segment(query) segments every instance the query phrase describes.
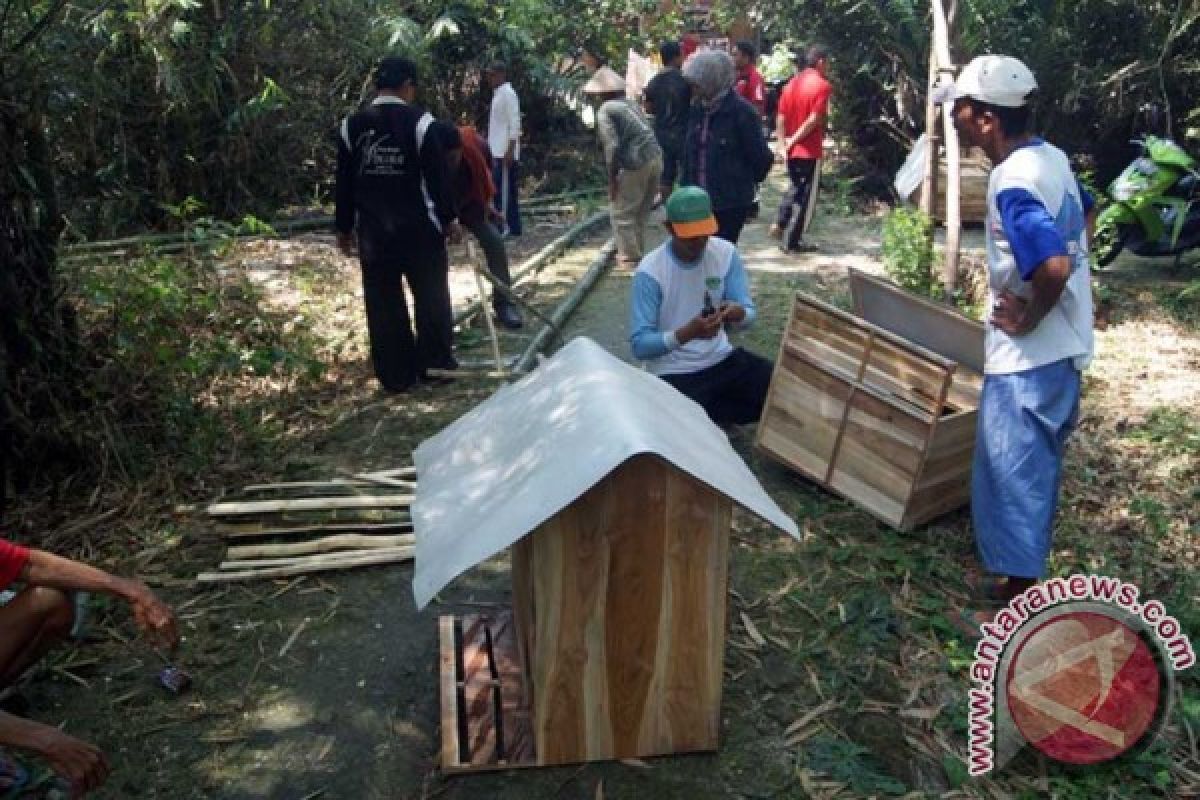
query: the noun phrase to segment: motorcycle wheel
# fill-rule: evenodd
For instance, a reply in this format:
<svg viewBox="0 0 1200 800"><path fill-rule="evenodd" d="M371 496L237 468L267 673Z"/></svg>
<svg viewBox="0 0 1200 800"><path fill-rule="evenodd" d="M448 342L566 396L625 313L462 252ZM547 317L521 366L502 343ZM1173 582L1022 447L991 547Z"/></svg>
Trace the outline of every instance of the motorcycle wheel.
<svg viewBox="0 0 1200 800"><path fill-rule="evenodd" d="M1093 263L1096 268L1108 266L1116 257L1125 246L1126 233L1117 225L1097 226L1092 242L1091 251Z"/></svg>

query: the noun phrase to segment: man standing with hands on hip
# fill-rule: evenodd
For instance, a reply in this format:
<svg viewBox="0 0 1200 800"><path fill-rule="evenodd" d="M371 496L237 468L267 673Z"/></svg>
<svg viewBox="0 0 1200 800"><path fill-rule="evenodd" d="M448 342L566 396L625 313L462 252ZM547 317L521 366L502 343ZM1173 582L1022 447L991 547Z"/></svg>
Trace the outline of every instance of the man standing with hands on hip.
<svg viewBox="0 0 1200 800"><path fill-rule="evenodd" d="M991 314L986 324L985 365L972 472L972 519L980 560L993 579L982 587L993 601L1003 606L1046 575L1062 473L1065 445L1078 419L1082 372L1094 352L1093 313L1088 256L1088 221L1094 204L1075 178L1064 152L1031 133L1030 97L1038 87L1032 72L1013 57L990 55L974 59L961 72L952 88L953 121L965 144L982 148L994 165L989 180L985 229ZM970 629L991 617L985 613L961 620Z"/></svg>
<svg viewBox="0 0 1200 800"><path fill-rule="evenodd" d="M493 90L487 134L487 143L493 155L493 180L496 187L495 205L504 217L505 232L508 237L519 237L522 232L518 203L520 116L519 100L507 76L507 66L502 62L495 62L488 68L487 77L489 84Z"/></svg>

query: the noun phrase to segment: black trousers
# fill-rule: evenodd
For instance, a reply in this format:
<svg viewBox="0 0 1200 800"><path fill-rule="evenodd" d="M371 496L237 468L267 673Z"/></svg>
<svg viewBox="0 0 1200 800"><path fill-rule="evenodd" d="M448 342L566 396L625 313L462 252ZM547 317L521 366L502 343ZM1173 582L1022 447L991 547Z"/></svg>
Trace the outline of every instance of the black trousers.
<svg viewBox="0 0 1200 800"><path fill-rule="evenodd" d="M662 151L663 163L663 169L660 181L660 186L667 187L673 187L679 174L682 160L683 146L682 138L672 134L655 133ZM663 197L664 203L667 197Z"/></svg>
<svg viewBox="0 0 1200 800"><path fill-rule="evenodd" d="M783 234L783 245L788 249L796 248L803 239L805 222L817 161L813 159L789 159L786 164L791 185L782 200L778 212L777 223Z"/></svg>
<svg viewBox="0 0 1200 800"><path fill-rule="evenodd" d="M751 212L753 206L739 206L741 207L714 210L714 216L717 222L718 229L715 235L732 243L736 244Z"/></svg>
<svg viewBox="0 0 1200 800"><path fill-rule="evenodd" d="M761 416L773 370L771 362L739 347L720 363L699 372L661 376L663 380L702 406L713 422L719 425L730 424L745 424L757 421Z"/></svg>
<svg viewBox="0 0 1200 800"><path fill-rule="evenodd" d="M403 261L362 262L362 278L372 360L376 376L386 390L401 391L410 388L428 368L454 369L458 366L452 354L453 336L453 315L448 283L448 256L444 242L431 242L410 245ZM414 297L415 336L403 287L405 281Z"/></svg>

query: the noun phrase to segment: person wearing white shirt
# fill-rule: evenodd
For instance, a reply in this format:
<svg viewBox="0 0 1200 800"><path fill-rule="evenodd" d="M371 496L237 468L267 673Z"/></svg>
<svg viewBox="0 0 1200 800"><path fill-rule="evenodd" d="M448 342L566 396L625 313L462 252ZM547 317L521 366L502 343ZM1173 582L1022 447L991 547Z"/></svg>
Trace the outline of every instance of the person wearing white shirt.
<svg viewBox="0 0 1200 800"><path fill-rule="evenodd" d="M986 236L991 314L986 323L985 378L980 403L972 475L972 517L977 547L985 570L998 579L992 586L992 598L1004 605L1045 576L1051 548L1066 443L1078 419L1082 371L1093 356L1093 315L1088 258L1088 228L1094 203L1075 178L1065 153L1031 133L1029 101L1038 84L1029 69L1014 57L992 55L975 58L959 74L953 90L953 121L965 144L981 147L995 165L989 179ZM969 622L988 621L984 612Z"/></svg>
<svg viewBox="0 0 1200 800"><path fill-rule="evenodd" d="M518 192L520 145L520 107L517 95L507 78L507 68L505 64L498 62L492 64L487 71L487 79L493 91L487 134L488 145L493 155L493 177L497 192L495 198L496 209L503 214L507 235L513 237L520 236L522 231L518 202Z"/></svg>

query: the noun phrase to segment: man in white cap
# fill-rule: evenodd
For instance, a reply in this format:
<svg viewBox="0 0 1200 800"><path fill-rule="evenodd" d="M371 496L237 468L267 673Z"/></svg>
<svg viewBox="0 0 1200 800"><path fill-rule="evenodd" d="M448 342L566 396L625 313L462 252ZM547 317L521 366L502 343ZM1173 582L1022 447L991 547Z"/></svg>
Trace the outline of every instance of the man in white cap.
<svg viewBox="0 0 1200 800"><path fill-rule="evenodd" d="M1052 540L1065 444L1078 419L1081 373L1093 356L1093 313L1087 250L1092 199L1080 186L1063 152L1030 132L1030 98L1038 86L1031 71L1014 57L990 55L976 58L961 71L951 91L954 125L966 144L981 147L994 164L987 195L986 241L991 314L986 322L986 359L972 477L972 514L978 552L991 581L986 587L995 603L1005 604L1045 576ZM969 621L984 621L985 613Z"/></svg>
<svg viewBox="0 0 1200 800"><path fill-rule="evenodd" d="M654 202L663 168L662 152L649 121L640 109L625 96L625 81L610 68L601 66L583 87L583 91L600 103L596 116L597 130L606 160L612 225L616 241L618 265L627 269L636 268L645 251L646 227Z"/></svg>

